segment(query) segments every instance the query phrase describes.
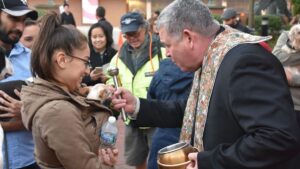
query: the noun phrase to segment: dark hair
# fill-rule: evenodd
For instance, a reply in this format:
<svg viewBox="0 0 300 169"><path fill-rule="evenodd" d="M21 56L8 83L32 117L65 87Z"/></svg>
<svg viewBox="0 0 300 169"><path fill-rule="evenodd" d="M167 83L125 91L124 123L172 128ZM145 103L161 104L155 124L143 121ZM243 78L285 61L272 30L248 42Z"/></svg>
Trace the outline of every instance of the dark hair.
<svg viewBox="0 0 300 169"><path fill-rule="evenodd" d="M91 49L93 48L92 44L91 39L92 30L96 28L101 28L103 31L107 41L106 48L111 47L111 46L113 43L113 39L106 25L100 22L93 24L90 28L88 32L88 37L89 45Z"/></svg>
<svg viewBox="0 0 300 169"><path fill-rule="evenodd" d="M62 26L60 16L55 12L51 12L42 17L41 22L40 34L35 41L32 49L31 70L34 77L38 76L39 77L46 80L55 80L52 71L53 67L52 62L52 58L54 54L57 50L63 50L67 55L71 56L74 49L85 49L87 42L87 38L78 30L75 27L66 25Z"/></svg>
<svg viewBox="0 0 300 169"><path fill-rule="evenodd" d="M105 8L101 6L99 6L96 10L96 14L99 18L100 17L104 18L105 16L105 12L106 14Z"/></svg>
<svg viewBox="0 0 300 169"><path fill-rule="evenodd" d="M30 19L26 19L24 22L24 27L26 27L34 25L38 25L38 22L34 20Z"/></svg>
<svg viewBox="0 0 300 169"><path fill-rule="evenodd" d="M157 10L153 12L158 16L160 15L160 12L161 11Z"/></svg>
<svg viewBox="0 0 300 169"><path fill-rule="evenodd" d="M63 7L68 6L69 8L69 4L65 3L64 2Z"/></svg>

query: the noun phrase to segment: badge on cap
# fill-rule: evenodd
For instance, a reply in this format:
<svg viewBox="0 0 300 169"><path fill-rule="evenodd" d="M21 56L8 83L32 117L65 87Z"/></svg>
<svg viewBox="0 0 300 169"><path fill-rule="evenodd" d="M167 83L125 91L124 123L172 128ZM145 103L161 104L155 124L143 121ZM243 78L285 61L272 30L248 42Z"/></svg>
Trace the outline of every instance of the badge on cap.
<svg viewBox="0 0 300 169"><path fill-rule="evenodd" d="M27 5L27 0L21 0L21 2L25 5Z"/></svg>
<svg viewBox="0 0 300 169"><path fill-rule="evenodd" d="M136 19L132 18L127 18L121 22L127 25L134 21L136 21Z"/></svg>

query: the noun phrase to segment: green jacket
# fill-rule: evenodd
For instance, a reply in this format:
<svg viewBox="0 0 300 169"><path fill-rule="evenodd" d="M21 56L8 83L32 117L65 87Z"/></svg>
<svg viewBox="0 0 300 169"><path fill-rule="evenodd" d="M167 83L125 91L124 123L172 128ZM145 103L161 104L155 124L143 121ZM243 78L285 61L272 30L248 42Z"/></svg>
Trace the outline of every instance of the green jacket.
<svg viewBox="0 0 300 169"><path fill-rule="evenodd" d="M140 48L138 53L139 53L137 57L133 59L134 51L130 45L126 41L121 48L120 52L115 55L112 59L110 63L110 67L117 67L119 70L119 77L121 84L121 86L131 91L135 96L143 98L147 98L147 91L152 79L154 73L159 67L159 61L165 57L165 49L160 47L159 38L156 36L152 36L152 65L151 63L149 53L149 35L147 35L145 41ZM110 84L114 84L111 78L107 83ZM158 49L160 48L160 55ZM161 55L161 57L158 56ZM153 69L152 67L153 64Z"/></svg>

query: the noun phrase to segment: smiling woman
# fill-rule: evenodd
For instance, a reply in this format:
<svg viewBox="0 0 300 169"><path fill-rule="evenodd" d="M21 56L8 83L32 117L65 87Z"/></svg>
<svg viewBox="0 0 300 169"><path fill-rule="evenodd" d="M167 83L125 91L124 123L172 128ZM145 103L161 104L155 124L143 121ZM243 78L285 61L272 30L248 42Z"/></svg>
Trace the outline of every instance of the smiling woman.
<svg viewBox="0 0 300 169"><path fill-rule="evenodd" d="M88 85L94 85L98 83L104 83L107 79L108 78L104 75L103 71L98 71L98 70L94 68L99 67L101 67L106 64L110 62L112 58L117 52L113 47L112 49L113 40L108 27L102 22L98 22L100 23L93 24L89 30L88 33L88 38L90 49L90 53L91 71L89 75L84 78L83 83L85 83Z"/></svg>
<svg viewBox="0 0 300 169"><path fill-rule="evenodd" d="M102 147L99 140L98 135L102 125L108 118L111 112L108 108L104 106L99 102L87 100L86 95L82 93L81 82L84 76L89 74L89 58L90 50L88 46L87 38L74 27L70 26L62 26L59 17L56 13L51 13L44 16L41 21L41 34L34 43L32 51L32 61L31 63L33 76L35 76L34 82L26 87L22 88L21 97L24 104L23 122L26 128L32 131L35 140L35 156L41 168L59 168L74 169L91 168L95 169L110 168L115 162L117 150L113 149L106 151L99 151ZM73 152L76 147L76 153Z"/></svg>
<svg viewBox="0 0 300 169"><path fill-rule="evenodd" d="M86 37L74 28L67 26L61 26L59 18L55 18L54 15L49 15L41 24L41 32L40 34L44 36L37 38L36 44L32 50L32 71L34 76L37 76L45 80L52 81L58 84L64 88L69 91L74 91L78 89L81 85L81 79L90 73L88 67L77 59L75 60L73 56L78 56L80 59L89 60L89 49Z"/></svg>

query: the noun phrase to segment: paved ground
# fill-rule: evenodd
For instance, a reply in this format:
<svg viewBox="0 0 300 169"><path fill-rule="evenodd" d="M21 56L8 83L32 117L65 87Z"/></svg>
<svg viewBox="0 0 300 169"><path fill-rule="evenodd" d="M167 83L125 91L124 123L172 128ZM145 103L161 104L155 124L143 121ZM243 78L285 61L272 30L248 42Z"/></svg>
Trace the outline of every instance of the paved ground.
<svg viewBox="0 0 300 169"><path fill-rule="evenodd" d="M124 124L120 117L119 119L118 122L118 129L119 129L117 141L117 147L119 150L118 162L116 166L114 167L117 169L134 169L134 167L127 166L125 163L124 156L124 136L125 138Z"/></svg>

